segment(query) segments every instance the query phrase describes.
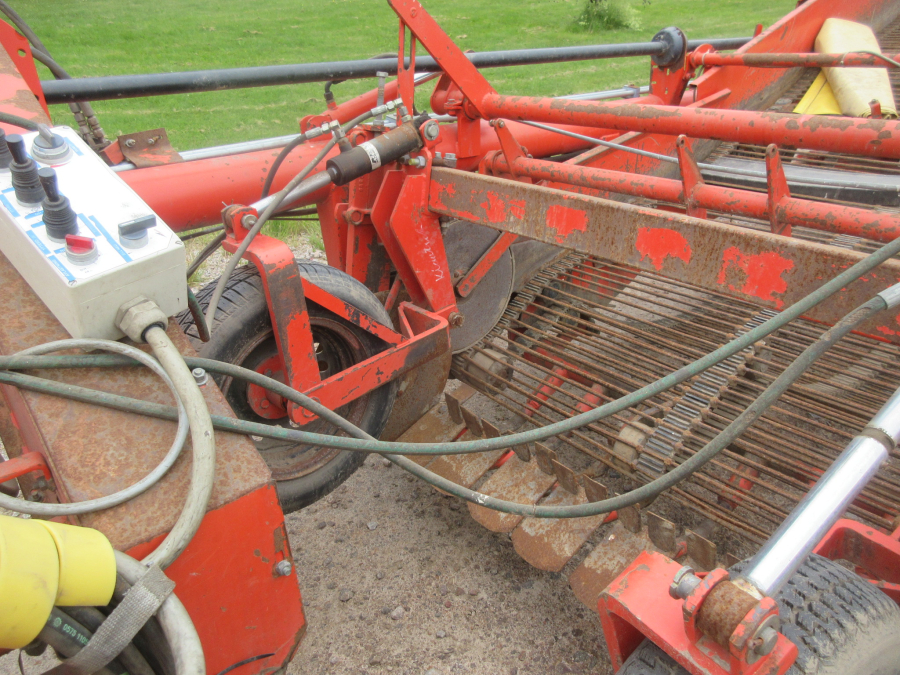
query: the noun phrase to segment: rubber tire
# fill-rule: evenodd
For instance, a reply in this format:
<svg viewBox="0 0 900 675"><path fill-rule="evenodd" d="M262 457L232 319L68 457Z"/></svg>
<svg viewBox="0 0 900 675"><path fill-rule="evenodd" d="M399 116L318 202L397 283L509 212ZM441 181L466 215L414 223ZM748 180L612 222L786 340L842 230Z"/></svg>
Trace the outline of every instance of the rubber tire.
<svg viewBox="0 0 900 675"><path fill-rule="evenodd" d="M798 658L788 671L788 675L900 675L900 607L872 584L831 560L812 554L776 598L783 621L782 633L798 646ZM625 662L616 675L689 675L686 671L651 641L645 640ZM746 565L744 561L731 569L739 573Z"/></svg>
<svg viewBox="0 0 900 675"><path fill-rule="evenodd" d="M242 265L237 268L228 281L215 315L210 343L201 342L189 311L183 312L176 318L201 357L236 363L245 344L260 341L265 333L271 335L272 329L261 279L254 265ZM296 511L328 494L353 474L364 462L367 453L342 451L326 464L306 475L286 480L277 480L276 488L284 513ZM302 276L324 290L359 309L386 326L393 327L390 317L375 295L361 283L337 269L323 264L307 261L298 261L298 268ZM393 381L367 394L366 407L356 424L377 439L386 424L396 398L397 382ZM311 322L324 315L350 328L364 346L368 358L384 350L387 346L380 340L313 303L307 301ZM197 293L198 302L205 313L217 282L213 281ZM227 378L215 376L220 387L227 383ZM239 417L252 417L235 410ZM268 421L253 415L253 421Z"/></svg>

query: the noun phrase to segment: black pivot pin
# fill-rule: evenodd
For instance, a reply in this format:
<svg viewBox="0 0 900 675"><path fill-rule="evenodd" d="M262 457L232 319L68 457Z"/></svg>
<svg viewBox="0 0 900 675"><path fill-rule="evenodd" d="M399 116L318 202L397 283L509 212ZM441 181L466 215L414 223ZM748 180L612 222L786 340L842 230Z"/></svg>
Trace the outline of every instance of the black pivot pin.
<svg viewBox="0 0 900 675"><path fill-rule="evenodd" d="M39 181L47 197L42 201L43 213L43 219L48 237L58 243L63 243L67 234L78 234L77 217L70 204L69 199L59 192L56 170L48 167L38 170Z"/></svg>
<svg viewBox="0 0 900 675"><path fill-rule="evenodd" d="M11 180L17 200L20 204L32 206L41 203L45 196L44 190L38 177L37 165L32 158L28 156L22 136L18 134L11 134L6 137L7 145L13 159L9 166L11 173Z"/></svg>

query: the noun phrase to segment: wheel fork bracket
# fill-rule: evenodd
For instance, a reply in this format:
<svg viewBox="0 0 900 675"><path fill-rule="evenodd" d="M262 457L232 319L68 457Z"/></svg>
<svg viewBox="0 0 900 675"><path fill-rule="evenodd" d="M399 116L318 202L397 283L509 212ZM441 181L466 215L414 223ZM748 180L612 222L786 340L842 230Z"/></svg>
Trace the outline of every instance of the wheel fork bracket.
<svg viewBox="0 0 900 675"><path fill-rule="evenodd" d="M285 382L294 389L302 392L332 410L336 409L444 353L450 349L449 328L447 319L406 302L399 307L400 333L381 324L355 307L334 296L300 276L293 253L288 245L277 239L258 233L243 256L255 265L261 277L278 350L283 362ZM306 303L308 299L380 339L388 346L385 350L322 381L320 376ZM246 215L256 216L256 211L247 207L230 207L225 210L224 218L229 235L223 243L223 248L232 253L236 251L247 231L242 222ZM295 423L304 425L317 419L315 415L295 404L288 404L288 414Z"/></svg>

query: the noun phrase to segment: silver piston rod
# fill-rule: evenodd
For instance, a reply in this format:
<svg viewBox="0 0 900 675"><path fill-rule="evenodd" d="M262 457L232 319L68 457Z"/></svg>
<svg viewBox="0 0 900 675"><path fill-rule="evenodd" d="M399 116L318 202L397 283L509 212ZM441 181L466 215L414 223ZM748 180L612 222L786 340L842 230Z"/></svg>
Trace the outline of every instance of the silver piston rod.
<svg viewBox="0 0 900 675"><path fill-rule="evenodd" d="M773 535L753 558L742 576L766 596L773 597L778 593L870 480L900 440L900 389L898 389L866 426L849 444Z"/></svg>

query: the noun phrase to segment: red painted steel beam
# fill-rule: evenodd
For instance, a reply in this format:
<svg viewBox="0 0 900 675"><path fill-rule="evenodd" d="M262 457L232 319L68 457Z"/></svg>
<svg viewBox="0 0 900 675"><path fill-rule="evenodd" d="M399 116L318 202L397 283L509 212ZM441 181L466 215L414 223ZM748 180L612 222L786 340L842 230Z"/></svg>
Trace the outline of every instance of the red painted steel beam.
<svg viewBox="0 0 900 675"><path fill-rule="evenodd" d="M683 183L678 180L611 170L522 158L515 159L511 164L503 157L493 160L490 168L495 172L561 183L675 203L684 203ZM780 201L777 207L780 222L796 226L862 237L885 242L890 241L900 236L900 220L894 215L841 205L788 197ZM700 183L691 194L695 205L707 209L769 220L768 194Z"/></svg>
<svg viewBox="0 0 900 675"><path fill-rule="evenodd" d="M900 122L881 120L845 118L656 105L627 101L579 101L538 97L513 97L493 93L485 96L479 108L487 115L496 118L588 126L671 135L759 145L776 145L871 156L900 158Z"/></svg>
<svg viewBox="0 0 900 675"><path fill-rule="evenodd" d="M174 231L179 232L202 226L221 222L221 210L229 204L250 204L260 199L263 184L269 168L281 150L275 149L194 161L183 162L123 172L118 174ZM280 168L272 188L273 193L279 190L314 157L321 148L321 144L313 142L304 144L291 153ZM301 205L323 201L331 188L324 188L305 199ZM325 159L339 153L338 148L334 148Z"/></svg>
<svg viewBox="0 0 900 675"><path fill-rule="evenodd" d="M695 51L688 56L688 62L693 69L702 66L739 66L765 68L782 68L805 67L817 68L832 67L893 67L890 63L875 55L862 52L850 52L842 54L823 53L763 54L755 53L723 54L716 52L699 53ZM886 56L894 61L900 59L900 54Z"/></svg>
<svg viewBox="0 0 900 675"><path fill-rule="evenodd" d="M440 168L433 169L429 206L436 214L463 219L660 274L715 292L778 309L792 305L865 256L858 252L638 206L502 179ZM830 324L900 279L900 261L890 260L810 311L808 317ZM884 312L862 326L861 330L900 344L900 322L895 314Z"/></svg>

